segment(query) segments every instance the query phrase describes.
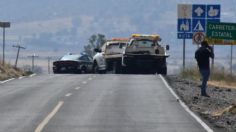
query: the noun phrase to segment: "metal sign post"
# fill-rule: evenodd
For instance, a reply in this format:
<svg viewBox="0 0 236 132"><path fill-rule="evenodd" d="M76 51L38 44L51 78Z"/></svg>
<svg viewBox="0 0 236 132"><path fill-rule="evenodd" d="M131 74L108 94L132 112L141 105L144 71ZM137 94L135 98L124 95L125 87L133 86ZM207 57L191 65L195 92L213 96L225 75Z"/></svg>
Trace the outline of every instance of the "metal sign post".
<svg viewBox="0 0 236 132"><path fill-rule="evenodd" d="M231 45L231 54L230 67L230 73L232 77L233 67L232 69L233 61L233 45Z"/></svg>
<svg viewBox="0 0 236 132"><path fill-rule="evenodd" d="M5 27L3 27L3 55L2 64L5 65Z"/></svg>
<svg viewBox="0 0 236 132"><path fill-rule="evenodd" d="M183 39L183 71L185 71L185 39Z"/></svg>
<svg viewBox="0 0 236 132"><path fill-rule="evenodd" d="M186 43L186 39L192 39L192 31L191 33L192 29L191 27L192 23L191 19L192 17L192 5L188 4L179 4L178 7L178 12L177 10L178 14L177 26L178 34L177 32L178 39L183 39L183 72L185 69L185 57Z"/></svg>
<svg viewBox="0 0 236 132"><path fill-rule="evenodd" d="M5 65L5 28L9 28L10 26L10 22L0 22L0 27L4 28L3 29L3 55L2 64Z"/></svg>

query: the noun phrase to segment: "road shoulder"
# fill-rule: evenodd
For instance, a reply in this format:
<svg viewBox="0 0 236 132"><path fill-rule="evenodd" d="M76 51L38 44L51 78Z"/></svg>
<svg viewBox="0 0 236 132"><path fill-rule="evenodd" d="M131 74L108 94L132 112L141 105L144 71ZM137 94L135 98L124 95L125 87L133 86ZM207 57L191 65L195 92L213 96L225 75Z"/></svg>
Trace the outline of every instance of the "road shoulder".
<svg viewBox="0 0 236 132"><path fill-rule="evenodd" d="M30 74L32 75L22 76L15 78L11 78L4 80L0 81L0 84L2 84L12 81L16 79L22 79L28 77L33 77L37 75L38 74Z"/></svg>
<svg viewBox="0 0 236 132"><path fill-rule="evenodd" d="M199 88L200 83L189 79L182 79L181 77L175 76L166 76L165 78L168 82L177 95L183 100L190 109L191 110L197 114L200 115L201 119L202 119L213 128L215 132L222 131L227 131L232 132L236 130L236 116L235 111L227 111L226 109L235 104L236 90L234 89L230 89L222 88L218 87L208 86L208 93L210 94L211 98L209 98L203 97L199 95L200 91L200 86Z"/></svg>

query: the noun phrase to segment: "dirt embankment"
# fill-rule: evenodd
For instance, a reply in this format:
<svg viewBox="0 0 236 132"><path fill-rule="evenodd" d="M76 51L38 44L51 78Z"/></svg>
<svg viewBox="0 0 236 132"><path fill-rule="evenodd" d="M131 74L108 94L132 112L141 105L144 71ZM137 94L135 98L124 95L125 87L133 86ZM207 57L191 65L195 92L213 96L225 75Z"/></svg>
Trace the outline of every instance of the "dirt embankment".
<svg viewBox="0 0 236 132"><path fill-rule="evenodd" d="M221 130L225 132L225 131L232 132L236 132L236 89L225 88L216 86L208 86L208 90L207 88L208 93L211 97L209 98L200 96L200 81L198 82L188 79L182 79L181 77L175 76L167 76L166 78L171 86L185 103L188 105L191 110L199 114L202 118L206 119L210 123L216 128Z"/></svg>

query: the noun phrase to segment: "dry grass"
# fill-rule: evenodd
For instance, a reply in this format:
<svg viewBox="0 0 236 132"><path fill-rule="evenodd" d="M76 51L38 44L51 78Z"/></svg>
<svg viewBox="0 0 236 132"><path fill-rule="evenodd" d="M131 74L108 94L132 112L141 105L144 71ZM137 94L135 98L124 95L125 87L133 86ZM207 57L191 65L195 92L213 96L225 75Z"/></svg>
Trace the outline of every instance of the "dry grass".
<svg viewBox="0 0 236 132"><path fill-rule="evenodd" d="M184 70L182 70L181 75L183 78L187 78L195 80L199 80L200 79L200 75L197 67L189 67Z"/></svg>
<svg viewBox="0 0 236 132"><path fill-rule="evenodd" d="M215 86L227 88L232 88L236 89L236 82L232 82L230 83L223 81L215 81L211 80L207 83L213 86Z"/></svg>
<svg viewBox="0 0 236 132"><path fill-rule="evenodd" d="M11 78L23 76L27 75L27 73L19 69L13 68L10 64L6 64L3 66L1 62L0 64L0 81L3 80L5 80Z"/></svg>
<svg viewBox="0 0 236 132"><path fill-rule="evenodd" d="M229 72L215 68L211 75L209 83L210 85L222 87L231 88L236 88L236 77L235 75L231 75ZM199 71L197 67L190 67L188 68L187 68L183 71L182 69L181 75L183 78L187 78L192 79L198 81L200 80L200 76Z"/></svg>

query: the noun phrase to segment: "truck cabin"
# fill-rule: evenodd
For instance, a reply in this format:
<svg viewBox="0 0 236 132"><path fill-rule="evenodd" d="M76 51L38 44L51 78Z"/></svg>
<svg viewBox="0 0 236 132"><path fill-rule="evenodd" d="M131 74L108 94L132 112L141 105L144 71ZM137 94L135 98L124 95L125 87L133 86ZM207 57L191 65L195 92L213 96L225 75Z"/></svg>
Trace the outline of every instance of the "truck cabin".
<svg viewBox="0 0 236 132"><path fill-rule="evenodd" d="M128 38L112 38L112 39L107 41L105 50L105 54L122 54L130 39Z"/></svg>
<svg viewBox="0 0 236 132"><path fill-rule="evenodd" d="M161 41L161 39L159 35L145 35L137 34L133 34L131 38L131 40L128 46L131 47L147 48L149 48L159 45L158 42L159 41Z"/></svg>
<svg viewBox="0 0 236 132"><path fill-rule="evenodd" d="M128 44L125 42L113 42L109 43L106 45L105 54L121 54L126 46Z"/></svg>

